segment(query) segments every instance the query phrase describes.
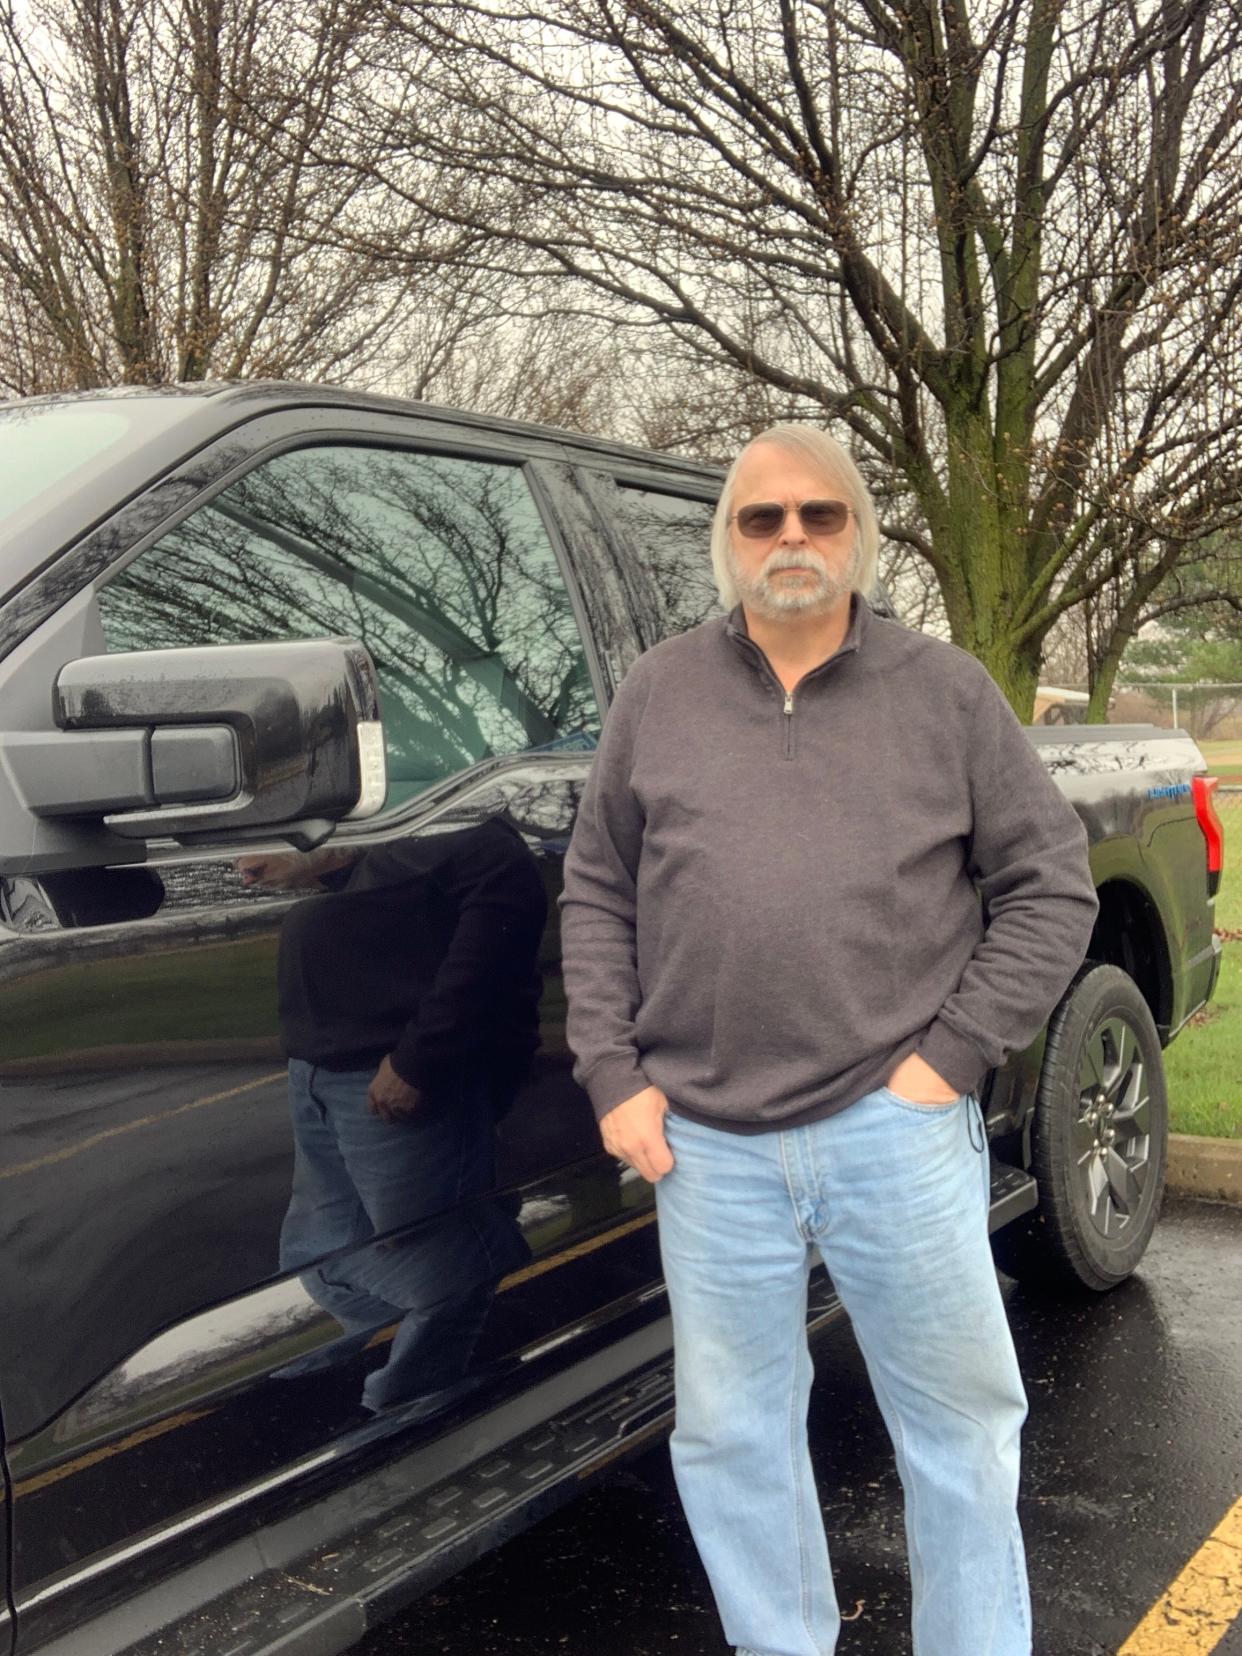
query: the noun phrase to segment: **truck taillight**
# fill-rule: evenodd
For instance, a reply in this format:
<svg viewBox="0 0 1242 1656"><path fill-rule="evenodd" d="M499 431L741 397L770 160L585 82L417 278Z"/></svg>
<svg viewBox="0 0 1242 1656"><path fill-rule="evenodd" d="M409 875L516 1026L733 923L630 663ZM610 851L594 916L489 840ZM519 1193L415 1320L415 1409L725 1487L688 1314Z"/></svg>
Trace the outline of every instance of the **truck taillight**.
<svg viewBox="0 0 1242 1656"><path fill-rule="evenodd" d="M1208 896L1214 896L1219 888L1222 874L1224 830L1213 797L1219 785L1218 777L1198 775L1191 779L1197 819L1206 841L1208 881Z"/></svg>

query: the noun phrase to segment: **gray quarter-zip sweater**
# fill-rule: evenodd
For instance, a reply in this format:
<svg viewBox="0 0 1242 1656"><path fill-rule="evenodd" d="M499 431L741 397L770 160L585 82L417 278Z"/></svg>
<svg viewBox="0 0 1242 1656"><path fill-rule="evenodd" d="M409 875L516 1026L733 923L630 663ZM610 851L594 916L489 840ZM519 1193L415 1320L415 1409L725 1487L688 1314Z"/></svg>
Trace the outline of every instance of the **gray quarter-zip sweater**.
<svg viewBox="0 0 1242 1656"><path fill-rule="evenodd" d="M879 616L856 594L844 643L787 695L762 651L747 634L742 608L654 646L631 667L609 713L568 852L561 906L569 1043L598 1117L652 1082L682 1115L743 1133L802 1124L841 1110L883 1083L901 1059L914 1051L959 1092L977 1091L988 1070L1031 1043L1083 960L1098 907L1083 828L987 670L967 652Z"/></svg>

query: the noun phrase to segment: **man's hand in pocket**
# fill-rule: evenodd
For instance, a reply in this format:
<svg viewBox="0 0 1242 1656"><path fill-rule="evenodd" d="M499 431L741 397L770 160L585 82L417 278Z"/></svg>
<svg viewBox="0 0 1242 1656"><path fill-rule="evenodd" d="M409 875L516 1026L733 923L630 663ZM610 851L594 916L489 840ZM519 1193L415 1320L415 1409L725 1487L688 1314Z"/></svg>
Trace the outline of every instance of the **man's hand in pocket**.
<svg viewBox="0 0 1242 1656"><path fill-rule="evenodd" d="M368 1106L370 1113L389 1123L398 1122L410 1116L417 1110L420 1100L419 1090L402 1079L393 1068L390 1057L385 1056L368 1088Z"/></svg>
<svg viewBox="0 0 1242 1656"><path fill-rule="evenodd" d="M636 1169L642 1177L655 1184L675 1165L664 1133L664 1117L668 1109L667 1098L658 1087L648 1086L608 1112L599 1124L605 1149Z"/></svg>
<svg viewBox="0 0 1242 1656"><path fill-rule="evenodd" d="M907 1101L922 1104L951 1104L961 1095L924 1060L913 1053L900 1062L885 1084L889 1090Z"/></svg>

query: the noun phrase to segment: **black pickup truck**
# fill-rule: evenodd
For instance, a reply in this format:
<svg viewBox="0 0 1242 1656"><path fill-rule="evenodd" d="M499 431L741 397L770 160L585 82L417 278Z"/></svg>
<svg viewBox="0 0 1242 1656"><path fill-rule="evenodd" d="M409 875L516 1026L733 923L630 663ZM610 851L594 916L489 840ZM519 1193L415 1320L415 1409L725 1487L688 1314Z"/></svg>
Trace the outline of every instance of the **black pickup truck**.
<svg viewBox="0 0 1242 1656"><path fill-rule="evenodd" d="M636 653L713 611L706 531L720 476L708 467L553 431L313 387L273 384L37 399L0 408L0 1567L0 1648L53 1656L334 1652L667 1428L671 1406L670 1338L648 1185L604 1154L566 1051L555 901L576 804L610 695ZM276 1020L277 935L306 896L245 880L248 854L328 845L368 856L499 822L535 881L546 919L529 967L539 1048L497 1121L489 1187L283 1273L279 1245L294 1178L293 1136ZM1038 1042L987 1080L995 1247L1007 1272L1103 1291L1134 1270L1161 1203L1168 1125L1160 1051L1213 992L1220 959L1212 923L1223 841L1202 756L1187 735L1144 727L1033 729L1030 737L1087 824L1101 910L1087 961ZM390 1359L392 1324L347 1342L330 1309L356 1269L432 1269L448 1319L468 1293L474 1324L450 1383L409 1383L377 1413L359 1408L364 1382ZM510 1265L491 1282L459 1282L445 1236L505 1235ZM807 1312L817 1326L839 1310L821 1270Z"/></svg>

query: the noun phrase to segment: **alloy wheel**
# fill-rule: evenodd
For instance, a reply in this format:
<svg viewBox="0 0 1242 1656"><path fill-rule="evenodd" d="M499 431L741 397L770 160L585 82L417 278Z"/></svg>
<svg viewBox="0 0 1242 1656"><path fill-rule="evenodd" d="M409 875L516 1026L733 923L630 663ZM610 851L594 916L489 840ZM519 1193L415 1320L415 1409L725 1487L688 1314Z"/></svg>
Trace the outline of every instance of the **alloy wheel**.
<svg viewBox="0 0 1242 1656"><path fill-rule="evenodd" d="M1079 1073L1079 1101L1073 1132L1073 1158L1090 1223L1101 1236L1112 1241L1120 1237L1138 1212L1148 1176L1151 1141L1151 1107L1146 1063L1132 1027L1118 1016L1099 1024L1085 1047Z"/></svg>

